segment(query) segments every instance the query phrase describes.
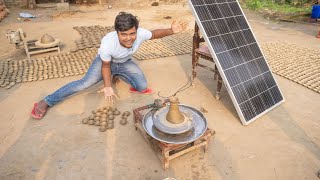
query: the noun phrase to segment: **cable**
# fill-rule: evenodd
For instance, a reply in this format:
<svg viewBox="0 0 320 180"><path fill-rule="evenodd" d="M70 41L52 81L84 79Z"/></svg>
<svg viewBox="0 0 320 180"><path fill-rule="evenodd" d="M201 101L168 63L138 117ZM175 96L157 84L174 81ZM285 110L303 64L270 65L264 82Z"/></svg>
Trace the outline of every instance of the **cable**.
<svg viewBox="0 0 320 180"><path fill-rule="evenodd" d="M158 92L158 96L162 98L169 98L173 96L176 96L176 94L187 89L191 86L192 86L192 82L191 77L189 74L189 79L187 83L178 89L173 95L165 97L166 96L162 96L160 95L160 91Z"/></svg>

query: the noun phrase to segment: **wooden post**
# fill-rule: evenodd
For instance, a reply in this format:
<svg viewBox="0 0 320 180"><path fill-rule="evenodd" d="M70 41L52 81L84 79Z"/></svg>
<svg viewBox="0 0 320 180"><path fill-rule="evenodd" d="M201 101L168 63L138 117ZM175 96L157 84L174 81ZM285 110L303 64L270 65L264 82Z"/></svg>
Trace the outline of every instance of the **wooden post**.
<svg viewBox="0 0 320 180"><path fill-rule="evenodd" d="M35 0L27 0L27 7L31 9L34 9L36 7L36 3Z"/></svg>
<svg viewBox="0 0 320 180"><path fill-rule="evenodd" d="M197 66L197 62L198 60L196 56L195 49L198 49L199 47L199 28L197 24L197 22L195 22L194 33L193 38L192 57L192 82L193 82L197 74L196 71Z"/></svg>

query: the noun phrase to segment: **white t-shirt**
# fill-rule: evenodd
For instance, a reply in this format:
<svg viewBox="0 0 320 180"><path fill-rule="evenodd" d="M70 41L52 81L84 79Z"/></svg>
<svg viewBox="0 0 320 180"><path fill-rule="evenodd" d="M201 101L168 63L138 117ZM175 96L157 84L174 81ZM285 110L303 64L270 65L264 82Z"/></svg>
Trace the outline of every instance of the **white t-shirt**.
<svg viewBox="0 0 320 180"><path fill-rule="evenodd" d="M142 28L138 28L137 33L137 37L133 44L131 48L127 48L122 46L119 41L118 35L116 31L111 32L104 36L101 42L101 46L98 50L98 54L99 54L102 60L107 62L110 61L117 63L121 63L125 62L131 58L131 57L138 49L145 40L149 40L152 36L152 32L148 30Z"/></svg>

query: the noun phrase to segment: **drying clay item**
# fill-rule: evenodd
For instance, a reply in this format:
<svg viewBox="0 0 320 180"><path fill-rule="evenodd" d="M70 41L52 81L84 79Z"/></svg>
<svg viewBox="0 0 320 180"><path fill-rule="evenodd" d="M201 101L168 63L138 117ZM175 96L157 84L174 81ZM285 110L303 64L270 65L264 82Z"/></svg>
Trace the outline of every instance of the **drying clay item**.
<svg viewBox="0 0 320 180"><path fill-rule="evenodd" d="M98 112L94 115L97 117L101 116L101 112Z"/></svg>
<svg viewBox="0 0 320 180"><path fill-rule="evenodd" d="M126 111L122 114L128 116L130 115L130 112L128 111Z"/></svg>
<svg viewBox="0 0 320 180"><path fill-rule="evenodd" d="M13 61L4 61L0 64L0 68L4 67L6 69L2 71L2 73L0 69L0 87L5 87L9 88L21 82L27 82L39 80L42 80L65 77L82 74L86 72L94 55L96 50L94 47L90 49L86 49L82 51L78 51L74 53L62 53L58 55L52 56L48 56L43 58L31 59L26 59L19 61L11 62ZM51 71L53 68L53 72Z"/></svg>
<svg viewBox="0 0 320 180"><path fill-rule="evenodd" d="M95 110L93 110L92 113L95 114L98 112Z"/></svg>
<svg viewBox="0 0 320 180"><path fill-rule="evenodd" d="M100 126L100 121L95 121L94 124L96 126Z"/></svg>
<svg viewBox="0 0 320 180"><path fill-rule="evenodd" d="M105 114L109 111L105 109L101 112Z"/></svg>
<svg viewBox="0 0 320 180"><path fill-rule="evenodd" d="M94 119L94 115L90 115L89 118L89 120L93 120Z"/></svg>
<svg viewBox="0 0 320 180"><path fill-rule="evenodd" d="M123 125L127 124L127 120L125 119L121 119L120 122L121 125Z"/></svg>
<svg viewBox="0 0 320 180"><path fill-rule="evenodd" d="M107 114L109 115L113 115L113 113L110 109Z"/></svg>
<svg viewBox="0 0 320 180"><path fill-rule="evenodd" d="M115 123L114 122L114 120L110 120L106 123L111 124Z"/></svg>
<svg viewBox="0 0 320 180"><path fill-rule="evenodd" d="M112 113L117 116L121 114L121 112L117 110Z"/></svg>
<svg viewBox="0 0 320 180"><path fill-rule="evenodd" d="M99 120L102 122L107 122L108 121L107 117L103 117Z"/></svg>
<svg viewBox="0 0 320 180"><path fill-rule="evenodd" d="M104 126L100 126L102 127L99 127L99 131L102 132L106 131L107 129L108 128Z"/></svg>
<svg viewBox="0 0 320 180"><path fill-rule="evenodd" d="M108 123L114 123L114 120L109 120Z"/></svg>
<svg viewBox="0 0 320 180"><path fill-rule="evenodd" d="M101 121L100 126L107 126L107 122L102 122Z"/></svg>
<svg viewBox="0 0 320 180"><path fill-rule="evenodd" d="M113 123L109 123L107 126L107 129L113 129L114 128L114 124Z"/></svg>
<svg viewBox="0 0 320 180"><path fill-rule="evenodd" d="M84 118L82 121L83 124L87 124L89 120L88 118Z"/></svg>
<svg viewBox="0 0 320 180"><path fill-rule="evenodd" d="M99 117L95 117L94 120L95 121L99 121L101 119Z"/></svg>
<svg viewBox="0 0 320 180"><path fill-rule="evenodd" d="M120 118L125 119L129 118L127 117L129 116L124 115Z"/></svg>
<svg viewBox="0 0 320 180"><path fill-rule="evenodd" d="M110 120L114 120L115 116L114 118L114 115L109 115L108 118Z"/></svg>
<svg viewBox="0 0 320 180"><path fill-rule="evenodd" d="M88 123L89 125L93 125L94 124L94 120L89 120Z"/></svg>

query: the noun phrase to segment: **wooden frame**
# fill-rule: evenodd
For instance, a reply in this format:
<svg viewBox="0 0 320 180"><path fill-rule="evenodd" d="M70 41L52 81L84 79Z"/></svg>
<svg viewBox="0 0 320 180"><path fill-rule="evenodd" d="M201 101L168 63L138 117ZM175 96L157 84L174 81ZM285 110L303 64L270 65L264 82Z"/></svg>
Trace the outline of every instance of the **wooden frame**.
<svg viewBox="0 0 320 180"><path fill-rule="evenodd" d="M53 51L58 51L58 53L60 53L60 49L59 45L53 46L55 47L43 48L39 47L35 45L35 42L38 40L32 40L26 41L25 36L22 30L20 28L19 30L20 33L19 33L23 43L24 48L26 52L28 58L30 58L31 55L36 54L48 52Z"/></svg>
<svg viewBox="0 0 320 180"><path fill-rule="evenodd" d="M214 65L214 69L205 65L199 63L199 58L201 58L205 60L207 60L214 63L213 57L212 56L207 46L201 46L200 48L200 43L204 42L205 40L201 37L199 32L199 28L196 22L195 23L194 33L193 40L192 59L192 81L194 85L194 79L196 78L197 74L197 72L196 71L198 66L199 66L208 70L214 72L214 80L218 79L217 84L217 86L215 98L218 100L220 99L220 94L222 86L222 79L216 65Z"/></svg>
<svg viewBox="0 0 320 180"><path fill-rule="evenodd" d="M147 134L142 125L142 119L144 115L149 109L153 107L153 104L149 104L151 105L144 106L133 110L134 120L135 129L139 131L139 132L150 145L151 147L156 153L162 164L162 168L165 170L169 168L169 164L170 160L171 160L187 153L195 149L202 147L204 147L204 152L206 152L208 148L208 146L210 142L210 138L215 135L215 131L212 130L208 128L204 134L196 140L192 142L184 144L175 144L165 143L157 140L153 138L149 135Z"/></svg>

